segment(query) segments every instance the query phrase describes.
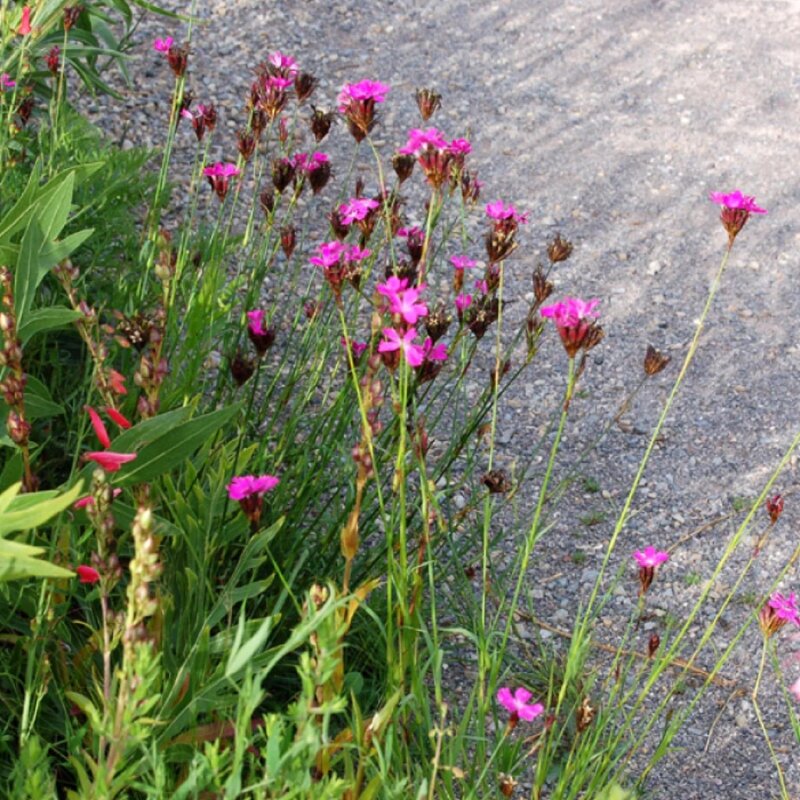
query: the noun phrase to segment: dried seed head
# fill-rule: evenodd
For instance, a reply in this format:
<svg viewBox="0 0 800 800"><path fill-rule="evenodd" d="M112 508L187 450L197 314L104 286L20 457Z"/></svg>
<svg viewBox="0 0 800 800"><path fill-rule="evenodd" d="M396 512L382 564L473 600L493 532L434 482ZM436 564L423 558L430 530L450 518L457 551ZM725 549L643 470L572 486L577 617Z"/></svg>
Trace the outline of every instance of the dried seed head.
<svg viewBox="0 0 800 800"><path fill-rule="evenodd" d="M441 95L429 88L421 88L416 90L416 101L421 115L424 121L429 120L432 115L441 107Z"/></svg>
<svg viewBox="0 0 800 800"><path fill-rule="evenodd" d="M579 733L581 733L589 727L595 716L596 710L590 703L589 697L584 697L581 704L576 711L576 726Z"/></svg>
<svg viewBox="0 0 800 800"><path fill-rule="evenodd" d="M565 260L569 258L573 250L573 245L567 240L562 238L558 233L550 244L549 242L547 249L549 260L554 264Z"/></svg>
<svg viewBox="0 0 800 800"><path fill-rule="evenodd" d="M333 111L325 111L312 106L312 115L309 121L311 130L317 142L325 138L329 132L335 118Z"/></svg>
<svg viewBox="0 0 800 800"><path fill-rule="evenodd" d="M667 366L671 359L671 357L662 353L651 345L648 345L645 356L644 363L644 370L647 376L652 376L658 374Z"/></svg>
<svg viewBox="0 0 800 800"><path fill-rule="evenodd" d="M660 638L658 634L654 632L649 638L648 643L648 658L652 658L658 649L660 645Z"/></svg>
<svg viewBox="0 0 800 800"><path fill-rule="evenodd" d="M504 494L511 490L512 484L505 470L499 469L493 469L483 475L481 481L488 489L491 494Z"/></svg>

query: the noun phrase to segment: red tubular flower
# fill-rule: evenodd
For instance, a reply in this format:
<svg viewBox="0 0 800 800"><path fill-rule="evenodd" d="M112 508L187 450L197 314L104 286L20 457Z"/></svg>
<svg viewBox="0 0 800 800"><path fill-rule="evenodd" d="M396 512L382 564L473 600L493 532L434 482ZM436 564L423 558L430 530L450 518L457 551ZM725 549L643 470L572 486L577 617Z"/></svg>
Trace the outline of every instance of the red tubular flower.
<svg viewBox="0 0 800 800"><path fill-rule="evenodd" d="M84 409L89 415L92 426L101 445L105 448L109 448L111 445L111 441L106 428L98 413L90 405L85 405Z"/></svg>
<svg viewBox="0 0 800 800"><path fill-rule="evenodd" d="M81 583L86 584L93 584L98 582L101 577L99 572L93 567L85 565L79 565L75 570Z"/></svg>
<svg viewBox="0 0 800 800"><path fill-rule="evenodd" d="M112 407L106 407L105 411L109 418L117 424L121 428L125 430L131 428L132 424L122 413Z"/></svg>
<svg viewBox="0 0 800 800"><path fill-rule="evenodd" d="M24 36L31 34L32 28L30 22L31 8L25 5L22 10L21 22L17 30L17 34Z"/></svg>
<svg viewBox="0 0 800 800"><path fill-rule="evenodd" d="M85 454L85 458L96 463L103 469L108 472L116 472L126 463L128 463L136 459L137 455L133 453L128 454L109 451L99 451L89 452Z"/></svg>

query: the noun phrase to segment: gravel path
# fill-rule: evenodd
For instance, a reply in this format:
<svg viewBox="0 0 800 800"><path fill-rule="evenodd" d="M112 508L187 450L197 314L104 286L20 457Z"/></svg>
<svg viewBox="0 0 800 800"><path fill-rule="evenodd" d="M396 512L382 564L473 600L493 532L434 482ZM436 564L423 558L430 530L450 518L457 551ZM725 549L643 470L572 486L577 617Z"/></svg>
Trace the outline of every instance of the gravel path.
<svg viewBox="0 0 800 800"><path fill-rule="evenodd" d="M433 123L456 136L468 129L488 200L500 197L532 213L523 241L533 249L515 257L511 291L527 292L529 274L545 239L559 229L577 245L572 259L556 271L557 293L601 297L606 337L588 368L566 439L566 459L598 431L639 377L644 347L650 342L681 361L726 240L707 192L740 188L769 209L769 215L751 220L738 242L701 348L635 504L637 514L624 534L619 560L644 544L671 546L700 524L732 510L738 498L754 496L800 425L796 394L799 350L789 320L800 316L800 297L793 274L800 230L792 213L799 195L800 2L724 0L607 0L510 2L318 2L267 4L253 0L201 0L199 14L208 24L196 40L190 71L197 99L215 101L230 132L241 124L242 102L254 64L275 48L290 53L323 80L317 94L330 106L343 82L374 77L393 86L383 124L399 142L414 114L413 92L417 86L434 86L444 95L444 107ZM598 493L575 493L571 511L563 504L545 554L535 566L541 617L568 628L575 590L592 584L593 560L604 550L613 520L645 445L666 393L674 369L652 381L591 458L584 473L599 483ZM684 749L664 761L649 783L653 799L777 798L778 785L748 699L712 691L679 738ZM177 24L150 19L139 33L132 71L137 80L121 117L96 109L104 124L135 142L158 144L170 78L149 44L155 35L182 35ZM503 409L499 435L509 456L523 453L544 420L541 403L563 379L564 353L551 334L540 359ZM733 528L730 521L700 533L678 547L653 590L654 605L679 615L693 602ZM797 540L797 479L793 464L776 486L788 495L784 517L724 620L734 630ZM762 686L763 709L786 770L790 795L800 799L800 759L771 673ZM753 686L760 635L752 629L723 672L745 688ZM632 602L625 594L608 613L612 623ZM780 650L787 658L800 644L784 634ZM796 567L782 588L800 588ZM800 673L800 659L787 667L792 680ZM170 0L168 7L186 12L189 3ZM524 497L519 510L528 515L533 498Z"/></svg>

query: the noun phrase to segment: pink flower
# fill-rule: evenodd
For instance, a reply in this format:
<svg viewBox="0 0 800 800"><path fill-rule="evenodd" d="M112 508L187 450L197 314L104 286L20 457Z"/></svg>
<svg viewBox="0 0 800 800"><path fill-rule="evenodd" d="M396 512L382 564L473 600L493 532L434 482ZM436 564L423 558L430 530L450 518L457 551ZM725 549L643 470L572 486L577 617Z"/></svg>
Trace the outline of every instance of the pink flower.
<svg viewBox="0 0 800 800"><path fill-rule="evenodd" d="M109 372L109 382L113 392L120 395L127 395L127 390L125 386L125 382L126 378L122 374L112 368Z"/></svg>
<svg viewBox="0 0 800 800"><path fill-rule="evenodd" d="M732 247L734 240L749 219L750 214L766 214L766 210L759 207L755 202L755 198L751 196L746 196L737 190L730 193L714 192L710 193L710 200L722 206L720 219L728 234L729 247Z"/></svg>
<svg viewBox="0 0 800 800"><path fill-rule="evenodd" d="M472 301L472 296L469 294L459 294L455 299L455 305L458 312L460 317L466 309L471 305Z"/></svg>
<svg viewBox="0 0 800 800"><path fill-rule="evenodd" d="M316 152L311 155L306 164L305 167L306 172L310 173L320 168L329 163L330 160L328 155L322 152Z"/></svg>
<svg viewBox="0 0 800 800"><path fill-rule="evenodd" d="M350 348L354 361L358 360L368 347L368 343L355 340L350 340ZM348 342L345 337L341 337L340 341L343 347L348 348Z"/></svg>
<svg viewBox="0 0 800 800"><path fill-rule="evenodd" d="M126 463L133 461L137 457L135 453L126 454L109 451L101 451L89 452L85 454L85 458L95 462L103 469L108 472L116 472Z"/></svg>
<svg viewBox="0 0 800 800"><path fill-rule="evenodd" d="M451 141L448 146L448 151L453 155L462 158L471 153L472 149L470 142L466 139L462 138L458 138Z"/></svg>
<svg viewBox="0 0 800 800"><path fill-rule="evenodd" d="M156 38L154 41L153 46L156 51L164 53L168 53L174 42L173 37L167 37L164 39Z"/></svg>
<svg viewBox="0 0 800 800"><path fill-rule="evenodd" d="M339 111L343 113L347 111L351 101L361 102L366 101L371 101L374 103L380 103L385 102L386 96L390 90L390 87L377 81L363 80L354 84L345 84L340 93L337 99L339 106Z"/></svg>
<svg viewBox="0 0 800 800"><path fill-rule="evenodd" d="M92 426L101 445L105 448L109 448L111 445L111 441L106 428L98 413L90 405L85 405L84 409L89 415Z"/></svg>
<svg viewBox="0 0 800 800"><path fill-rule="evenodd" d="M250 332L256 335L265 335L266 331L264 328L264 322L265 312L262 310L254 310L246 313L248 320L248 328Z"/></svg>
<svg viewBox="0 0 800 800"><path fill-rule="evenodd" d="M774 616L781 620L800 626L800 609L798 609L797 600L794 591L787 596L782 595L780 592L775 592L768 601L768 606L774 611Z"/></svg>
<svg viewBox="0 0 800 800"><path fill-rule="evenodd" d="M226 162L218 162L213 165L205 167L203 173L208 179L217 196L221 201L224 200L228 190L231 177L240 175L241 171L235 164Z"/></svg>
<svg viewBox="0 0 800 800"><path fill-rule="evenodd" d="M404 321L410 325L415 325L419 318L428 315L428 307L423 303L418 303L417 301L421 292L424 287L424 283L416 287L406 289L389 296L390 309L391 313L397 314L401 315Z"/></svg>
<svg viewBox="0 0 800 800"><path fill-rule="evenodd" d="M267 60L270 65L282 74L289 75L293 75L298 72L298 67L296 61L293 57L284 54L279 51L275 51L269 55Z"/></svg>
<svg viewBox="0 0 800 800"><path fill-rule="evenodd" d="M339 240L329 241L318 246L318 251L319 255L310 257L309 262L317 266L320 266L327 270L337 265L343 253L347 251L348 245L338 241Z"/></svg>
<svg viewBox="0 0 800 800"><path fill-rule="evenodd" d="M16 82L10 79L9 73L2 73L0 76L0 93L6 89L12 88L16 86Z"/></svg>
<svg viewBox="0 0 800 800"><path fill-rule="evenodd" d="M599 312L594 310L601 300L593 299L586 301L576 298L567 297L563 301L541 309L541 315L548 318L552 318L558 327L574 327L586 319L599 317Z"/></svg>
<svg viewBox="0 0 800 800"><path fill-rule="evenodd" d="M518 688L512 693L511 689L507 687L503 687L497 693L496 697L498 701L509 713L514 724L520 719L527 721L532 721L544 711L544 706L539 703L529 703L532 693L524 688Z"/></svg>
<svg viewBox="0 0 800 800"><path fill-rule="evenodd" d="M486 213L490 218L498 221L511 220L517 223L528 223L528 215L524 214L518 213L512 203L507 206L499 200L492 203L487 204L486 209Z"/></svg>
<svg viewBox="0 0 800 800"><path fill-rule="evenodd" d="M110 419L118 425L121 429L126 430L131 428L132 424L123 414L113 407L105 407L105 412Z"/></svg>
<svg viewBox="0 0 800 800"><path fill-rule="evenodd" d="M279 482L278 478L274 476L265 474L259 476L247 475L234 477L227 487L229 498L233 500L241 501L251 497L260 497L277 486Z"/></svg>
<svg viewBox="0 0 800 800"><path fill-rule="evenodd" d="M432 127L426 130L414 129L409 131L407 144L402 148L400 148L398 152L405 155L416 155L422 150L429 148L440 149L446 148L448 144L442 132Z"/></svg>
<svg viewBox="0 0 800 800"><path fill-rule="evenodd" d="M78 576L80 583L87 584L93 584L99 581L101 577L99 572L93 567L85 565L79 565L75 570Z"/></svg>
<svg viewBox="0 0 800 800"><path fill-rule="evenodd" d="M652 546L648 546L642 551L637 551L632 555L640 567L655 567L665 562L670 558L668 552L658 551Z"/></svg>
<svg viewBox="0 0 800 800"><path fill-rule="evenodd" d="M410 366L417 367L421 365L424 359L423 352L423 348L413 342L417 335L416 329L410 328L402 335L393 328L385 328L383 332L385 339L380 342L378 346L378 352L383 353L387 353L397 351L401 352Z"/></svg>
<svg viewBox="0 0 800 800"><path fill-rule="evenodd" d="M792 685L789 689L789 691L799 703L800 701L800 676Z"/></svg>
<svg viewBox="0 0 800 800"><path fill-rule="evenodd" d="M88 495L79 499L73 504L73 508L77 510L92 506L95 503L93 495ZM122 488L114 488L112 492L112 499L118 497L122 492Z"/></svg>
<svg viewBox="0 0 800 800"><path fill-rule="evenodd" d="M422 345L423 357L425 361L446 361L448 356L446 344L441 343L434 345L431 337L427 337Z"/></svg>
<svg viewBox="0 0 800 800"><path fill-rule="evenodd" d="M717 192L710 193L710 200L715 203L731 210L742 210L749 213L760 214L767 214L766 210L758 206L755 202L755 197L743 195L739 189L729 193Z"/></svg>
<svg viewBox="0 0 800 800"><path fill-rule="evenodd" d="M382 284L377 284L376 289L377 292L387 297L390 301L400 292L408 288L408 279L402 278L393 275L388 278L386 282Z"/></svg>
<svg viewBox="0 0 800 800"><path fill-rule="evenodd" d="M345 225L349 225L357 221L362 221L374 210L378 208L380 204L375 199L354 197L339 206L339 213L341 222Z"/></svg>
<svg viewBox="0 0 800 800"><path fill-rule="evenodd" d="M476 279L474 283L474 287L478 290L484 295L488 294L489 290L488 283L485 279Z"/></svg>
<svg viewBox="0 0 800 800"><path fill-rule="evenodd" d="M450 261L454 268L458 270L463 270L466 268L471 268L477 265L476 261L466 256L460 255L455 255L450 258Z"/></svg>
<svg viewBox="0 0 800 800"><path fill-rule="evenodd" d="M31 8L25 5L22 10L21 21L16 33L23 36L30 34L32 30L30 22Z"/></svg>

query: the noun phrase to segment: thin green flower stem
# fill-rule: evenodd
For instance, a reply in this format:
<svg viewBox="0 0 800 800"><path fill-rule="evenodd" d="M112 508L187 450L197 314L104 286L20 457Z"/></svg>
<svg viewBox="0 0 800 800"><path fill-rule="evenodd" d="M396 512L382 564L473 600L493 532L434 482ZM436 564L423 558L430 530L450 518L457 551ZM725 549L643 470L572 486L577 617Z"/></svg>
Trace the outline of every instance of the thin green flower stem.
<svg viewBox="0 0 800 800"><path fill-rule="evenodd" d="M29 646L26 660L25 685L19 729L19 745L22 750L32 730L34 721L31 714L31 704L34 691L33 687L43 663L36 646ZM41 581L40 591L37 606L36 624L37 629L44 623L46 611L49 606L50 588L48 581ZM34 643L39 640L34 637Z"/></svg>
<svg viewBox="0 0 800 800"><path fill-rule="evenodd" d="M798 433L764 487L759 497L727 546L708 582L681 629L667 650L663 652L654 664L653 670L628 715L626 724L621 728L618 741L632 724L633 717L638 709L643 705L656 681L677 655L680 644L703 605L723 568L736 549L757 509L760 509L771 487L788 463L794 451L800 443L800 431ZM738 587L754 562L752 555L713 619L706 628L698 644L689 658L681 674L686 674L712 635L722 615L731 601ZM665 707L672 693L668 693L661 701L653 713L651 722L647 724L638 741L641 742L649 729ZM626 700L633 695L633 691L626 695ZM788 562L792 563L796 555Z"/></svg>
<svg viewBox="0 0 800 800"><path fill-rule="evenodd" d="M770 645L771 641L768 635L764 635L760 662L752 694L752 701L758 722L763 734L778 775L781 791L781 796L782 800L792 800L787 791L783 770L774 748L766 727L757 699L766 658L767 649Z"/></svg>
<svg viewBox="0 0 800 800"><path fill-rule="evenodd" d="M586 635L587 628L592 617L593 607L604 575L619 536L627 521L632 503L659 435L698 347L708 314L721 282L731 251L731 243L726 249L709 291L703 311L697 324L695 333L686 356L651 436L613 531L588 602L585 612L576 629L576 633L582 637Z"/></svg>
<svg viewBox="0 0 800 800"><path fill-rule="evenodd" d="M478 656L479 704L483 716L488 712L488 699L486 689L486 679L490 666L489 642L487 638L487 610L490 558L490 526L492 515L492 503L491 492L486 492L483 504L483 518L481 544L481 603L480 626L478 634L479 647ZM501 339L503 316L504 265L501 261L498 289L498 318L496 322L495 351L495 379L493 383L489 440L488 471L492 470L494 461L498 408L500 366L502 354L502 343Z"/></svg>

